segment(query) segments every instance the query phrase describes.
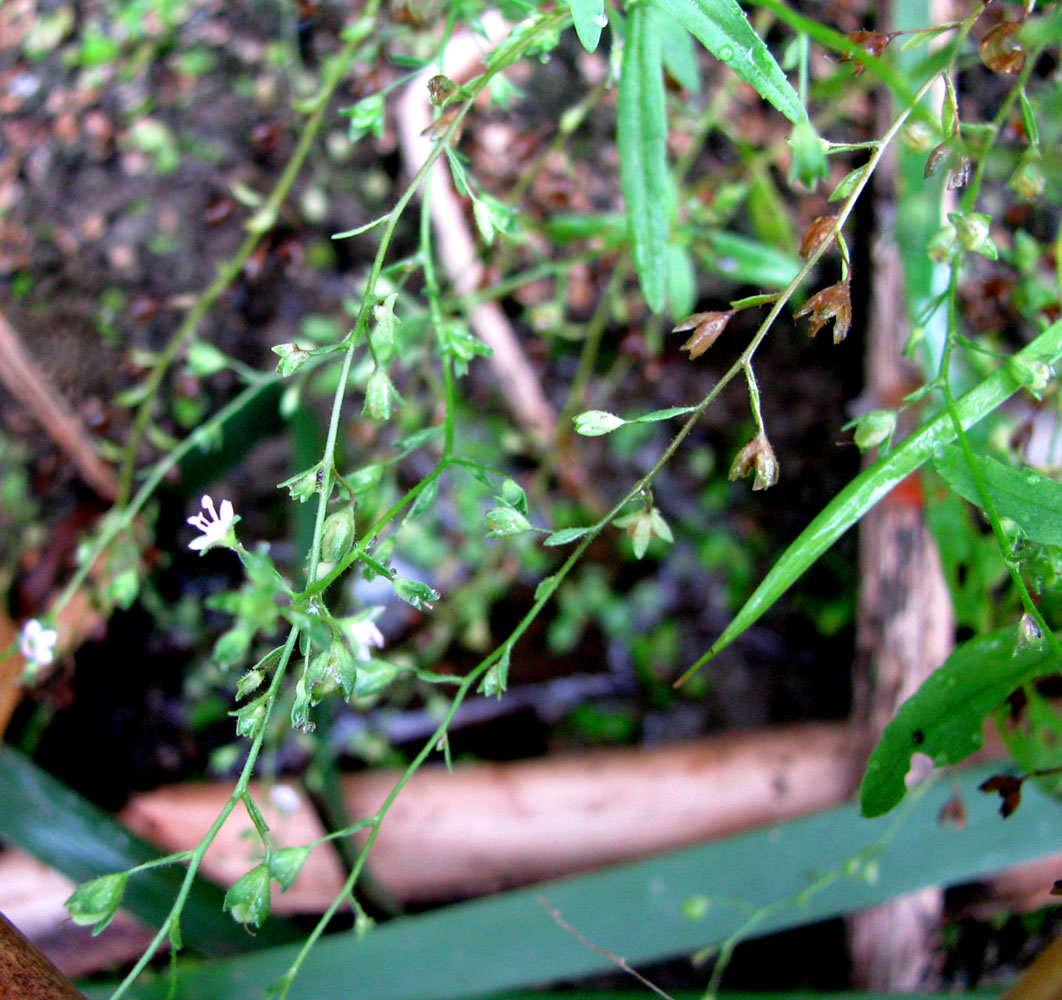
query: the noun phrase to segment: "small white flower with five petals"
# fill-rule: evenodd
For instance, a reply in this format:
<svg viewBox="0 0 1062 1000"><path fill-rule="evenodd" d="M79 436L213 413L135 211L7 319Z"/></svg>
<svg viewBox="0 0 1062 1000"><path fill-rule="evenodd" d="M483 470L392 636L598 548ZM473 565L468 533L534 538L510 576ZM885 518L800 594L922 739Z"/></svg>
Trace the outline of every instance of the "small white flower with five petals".
<svg viewBox="0 0 1062 1000"><path fill-rule="evenodd" d="M363 619L364 620L348 621L345 629L347 637L354 649L356 660L363 662L370 660L372 656L371 647L382 648L385 643L385 639L373 620Z"/></svg>
<svg viewBox="0 0 1062 1000"><path fill-rule="evenodd" d="M215 508L212 498L205 494L201 499L202 512L192 517L187 518L187 523L201 531L202 535L189 543L188 548L202 552L217 545L225 545L230 546L235 543L235 538L230 536L233 526L238 519L234 512L233 506L229 500L222 500L219 513Z"/></svg>
<svg viewBox="0 0 1062 1000"><path fill-rule="evenodd" d="M54 648L58 639L57 630L45 628L38 619L31 619L25 623L20 634L20 650L25 659L37 667L46 666L54 660Z"/></svg>

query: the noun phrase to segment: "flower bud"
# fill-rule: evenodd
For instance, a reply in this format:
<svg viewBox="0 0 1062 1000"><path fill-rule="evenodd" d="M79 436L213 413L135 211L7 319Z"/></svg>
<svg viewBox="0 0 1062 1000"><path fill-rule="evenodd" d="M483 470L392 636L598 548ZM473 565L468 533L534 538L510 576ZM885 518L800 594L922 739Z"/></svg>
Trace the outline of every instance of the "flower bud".
<svg viewBox="0 0 1062 1000"><path fill-rule="evenodd" d="M1050 382L1053 376L1053 372L1050 366L1042 361L1031 361L1018 357L1010 357L1007 362L1008 369L1022 387L1031 393L1034 397L1039 398Z"/></svg>
<svg viewBox="0 0 1062 1000"><path fill-rule="evenodd" d="M291 499L304 502L317 493L320 487L320 468L316 466L303 473L295 476L281 483L278 487L288 487Z"/></svg>
<svg viewBox="0 0 1062 1000"><path fill-rule="evenodd" d="M226 893L223 905L237 922L256 927L261 925L269 914L271 900L270 895L270 875L266 864L260 864L240 878Z"/></svg>
<svg viewBox="0 0 1062 1000"><path fill-rule="evenodd" d="M904 128L901 134L901 138L905 146L914 154L928 153L933 146L933 140L937 134L932 127L922 121L912 121Z"/></svg>
<svg viewBox="0 0 1062 1000"><path fill-rule="evenodd" d="M271 347L272 352L278 355L280 359L277 364L276 371L283 377L287 377L295 373L305 362L309 358L309 354L292 343L284 343Z"/></svg>
<svg viewBox="0 0 1062 1000"><path fill-rule="evenodd" d="M235 711L228 713L236 718L236 734L252 740L256 737L267 716L267 709L266 700L264 696Z"/></svg>
<svg viewBox="0 0 1062 1000"><path fill-rule="evenodd" d="M356 679L356 669L353 657L343 641L332 641L329 648L312 660L307 673L307 687L311 700L311 704L316 704L325 696L341 692L345 700L349 699L353 693Z"/></svg>
<svg viewBox="0 0 1062 1000"><path fill-rule="evenodd" d="M271 876L279 882L282 891L286 891L297 877L302 867L312 851L312 845L283 848L274 852L271 856L269 862L269 869Z"/></svg>
<svg viewBox="0 0 1062 1000"><path fill-rule="evenodd" d="M1029 648L1038 649L1043 645L1043 633L1033 617L1026 612L1020 620L1018 628L1017 649Z"/></svg>
<svg viewBox="0 0 1062 1000"><path fill-rule="evenodd" d="M1038 153L1028 152L1021 160L1008 182L1008 186L1024 198L1031 200L1037 198L1042 195L1046 187L1046 177L1040 165L1040 157Z"/></svg>
<svg viewBox="0 0 1062 1000"><path fill-rule="evenodd" d="M81 925L93 925L93 934L97 934L107 926L119 908L129 875L124 872L105 875L80 885L64 903L74 923Z"/></svg>
<svg viewBox="0 0 1062 1000"><path fill-rule="evenodd" d="M827 176L826 145L809 119L805 119L793 126L788 142L792 153L788 179L791 187L798 181L809 191L814 191L820 181Z"/></svg>
<svg viewBox="0 0 1062 1000"><path fill-rule="evenodd" d="M990 236L991 217L987 213L975 212L956 212L949 213L948 218L955 227L956 239L963 250L979 253L993 260L998 259L998 252Z"/></svg>
<svg viewBox="0 0 1062 1000"><path fill-rule="evenodd" d="M982 243L989 233L990 217L984 213L972 212L968 213L958 212L953 212L948 214L950 221L955 225L957 239L964 250L973 250Z"/></svg>
<svg viewBox="0 0 1062 1000"><path fill-rule="evenodd" d="M356 531L354 513L352 508L348 506L335 512L326 519L322 532L321 553L323 558L333 564L339 563L350 551L354 544Z"/></svg>
<svg viewBox="0 0 1062 1000"><path fill-rule="evenodd" d="M532 525L527 518L518 511L508 507L497 507L487 512L485 517L490 530L487 537L492 538L504 537L522 533L531 529Z"/></svg>
<svg viewBox="0 0 1062 1000"><path fill-rule="evenodd" d="M262 670L255 668L246 672L238 681L235 693L235 697L239 699L256 690L261 684L264 679L264 674Z"/></svg>
<svg viewBox="0 0 1062 1000"><path fill-rule="evenodd" d="M948 264L960 251L955 227L949 224L941 228L929 241L927 245L927 253L931 260L939 264Z"/></svg>
<svg viewBox="0 0 1062 1000"><path fill-rule="evenodd" d="M392 396L398 396L386 372L377 367L368 380L362 414L374 420L384 421L390 419L391 413Z"/></svg>
<svg viewBox="0 0 1062 1000"><path fill-rule="evenodd" d="M896 412L889 410L875 410L862 415L856 422L856 429L854 435L854 442L861 451L874 447L891 437L895 429L897 421Z"/></svg>

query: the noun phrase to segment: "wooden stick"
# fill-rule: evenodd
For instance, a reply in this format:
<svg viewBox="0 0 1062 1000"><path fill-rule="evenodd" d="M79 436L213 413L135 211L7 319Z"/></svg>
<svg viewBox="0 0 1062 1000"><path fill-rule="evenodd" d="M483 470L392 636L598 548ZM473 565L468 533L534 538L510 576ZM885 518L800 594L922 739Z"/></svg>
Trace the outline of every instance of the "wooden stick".
<svg viewBox="0 0 1062 1000"><path fill-rule="evenodd" d="M84 995L65 977L52 964L4 915L0 912L0 1000L85 1000Z"/></svg>
<svg viewBox="0 0 1062 1000"><path fill-rule="evenodd" d="M23 403L53 441L66 453L87 483L104 499L113 500L117 494L117 481L112 469L101 460L80 421L53 387L24 347L17 333L0 311L0 380Z"/></svg>

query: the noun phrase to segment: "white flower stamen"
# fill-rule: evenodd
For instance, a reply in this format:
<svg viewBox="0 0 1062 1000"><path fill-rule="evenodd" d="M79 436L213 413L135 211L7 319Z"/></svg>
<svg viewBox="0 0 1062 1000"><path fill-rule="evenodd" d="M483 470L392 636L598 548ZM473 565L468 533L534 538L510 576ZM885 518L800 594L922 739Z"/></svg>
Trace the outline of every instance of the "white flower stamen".
<svg viewBox="0 0 1062 1000"><path fill-rule="evenodd" d="M54 648L58 639L58 634L56 630L44 628L40 621L36 619L30 619L23 627L20 634L20 650L25 659L38 667L49 665L54 659Z"/></svg>
<svg viewBox="0 0 1062 1000"><path fill-rule="evenodd" d="M212 498L205 494L201 499L201 506L206 513L202 512L186 519L188 523L203 533L201 537L195 539L187 546L193 550L205 551L211 547L225 543L236 519L233 507L229 500L222 500L219 513L215 508Z"/></svg>

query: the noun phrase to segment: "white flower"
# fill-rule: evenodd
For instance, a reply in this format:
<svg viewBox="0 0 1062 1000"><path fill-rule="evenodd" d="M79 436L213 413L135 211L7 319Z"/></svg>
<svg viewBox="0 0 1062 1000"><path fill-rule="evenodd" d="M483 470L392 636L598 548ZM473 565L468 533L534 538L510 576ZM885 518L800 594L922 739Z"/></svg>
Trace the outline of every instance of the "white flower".
<svg viewBox="0 0 1062 1000"><path fill-rule="evenodd" d="M346 634L354 649L356 659L363 662L372 658L371 647L382 648L385 643L384 637L373 621L369 620L350 621L346 626Z"/></svg>
<svg viewBox="0 0 1062 1000"><path fill-rule="evenodd" d="M225 500L221 502L220 514L216 511L212 498L205 494L201 499L201 506L206 513L200 513L187 519L187 523L200 530L203 534L189 543L189 549L204 551L216 545L225 544L236 519L231 501Z"/></svg>
<svg viewBox="0 0 1062 1000"><path fill-rule="evenodd" d="M20 634L20 649L24 658L39 667L50 664L54 658L54 649L59 635L56 630L44 628L38 619L30 619L23 627Z"/></svg>
<svg viewBox="0 0 1062 1000"><path fill-rule="evenodd" d="M290 784L276 784L270 790L270 798L273 805L284 815L289 815L297 811L301 803L301 798L299 794Z"/></svg>

